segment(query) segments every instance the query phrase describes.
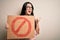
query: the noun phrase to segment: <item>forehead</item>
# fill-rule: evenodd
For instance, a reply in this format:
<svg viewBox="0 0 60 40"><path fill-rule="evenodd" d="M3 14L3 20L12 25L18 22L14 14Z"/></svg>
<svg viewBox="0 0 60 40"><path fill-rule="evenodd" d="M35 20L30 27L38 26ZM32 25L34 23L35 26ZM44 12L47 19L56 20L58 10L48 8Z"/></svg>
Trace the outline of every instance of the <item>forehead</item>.
<svg viewBox="0 0 60 40"><path fill-rule="evenodd" d="M26 5L31 7L33 5L30 4L28 4Z"/></svg>

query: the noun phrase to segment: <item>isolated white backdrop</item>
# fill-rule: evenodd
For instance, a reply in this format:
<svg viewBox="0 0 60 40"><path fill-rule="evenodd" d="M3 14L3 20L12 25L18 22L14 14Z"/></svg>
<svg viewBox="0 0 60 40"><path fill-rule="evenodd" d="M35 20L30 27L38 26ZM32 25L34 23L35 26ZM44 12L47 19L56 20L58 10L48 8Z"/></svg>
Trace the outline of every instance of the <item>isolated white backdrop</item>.
<svg viewBox="0 0 60 40"><path fill-rule="evenodd" d="M6 39L6 31L5 24L7 20L7 16L10 15L17 15L21 12L21 8L24 2L28 1L32 3L34 7L34 12L35 16L39 17L40 21L39 23L40 27L40 33L37 37L36 39L39 40L60 40L60 11L59 13L60 9L60 0L0 0L0 40L4 40L5 37Z"/></svg>

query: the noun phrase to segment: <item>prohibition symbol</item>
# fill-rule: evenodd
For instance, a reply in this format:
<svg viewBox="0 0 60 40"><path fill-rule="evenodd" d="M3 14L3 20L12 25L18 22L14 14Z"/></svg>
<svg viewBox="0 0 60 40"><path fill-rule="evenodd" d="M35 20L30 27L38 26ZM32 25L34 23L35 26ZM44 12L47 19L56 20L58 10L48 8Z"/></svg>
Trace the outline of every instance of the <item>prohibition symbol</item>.
<svg viewBox="0 0 60 40"><path fill-rule="evenodd" d="M17 17L12 21L11 28L11 29L14 34L19 37L24 37L28 36L31 31L31 24L29 20L24 17ZM18 34L18 33L25 23L26 21L28 25L28 29L26 33L22 34ZM14 27L16 21L20 20L21 19L25 20L23 22L19 24L18 28L15 30Z"/></svg>

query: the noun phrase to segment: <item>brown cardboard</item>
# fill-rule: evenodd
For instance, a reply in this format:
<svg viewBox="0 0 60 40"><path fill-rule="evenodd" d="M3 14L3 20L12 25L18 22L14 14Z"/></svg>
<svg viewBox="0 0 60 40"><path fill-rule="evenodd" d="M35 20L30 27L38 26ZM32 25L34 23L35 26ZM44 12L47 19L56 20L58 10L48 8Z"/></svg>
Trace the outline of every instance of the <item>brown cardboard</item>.
<svg viewBox="0 0 60 40"><path fill-rule="evenodd" d="M11 16L10 14L9 16L7 17L7 23L8 25L7 26L8 26L8 29L7 29L7 39L23 39L23 38L31 38L34 37L34 30L35 30L34 27L36 26L34 25L34 16ZM18 30L18 32L15 31L18 29L18 27L21 27L21 28ZM25 34L25 36L23 35L23 37L22 36L19 36L20 34ZM28 29L30 29L31 26L31 30L28 32ZM15 32L11 30L13 30L12 28L14 28ZM28 21L24 20L27 19ZM22 27L21 27L21 24L22 24ZM13 23L14 25L12 26ZM23 17L22 19L21 17ZM24 19L24 18L26 18ZM31 23L29 24L29 23ZM26 33L28 33L26 34ZM25 21L25 22L24 21ZM28 21L29 21L29 22ZM24 23L23 22L24 22ZM31 24L31 25L30 25ZM18 35L17 34L18 34ZM28 35L27 35L28 34Z"/></svg>

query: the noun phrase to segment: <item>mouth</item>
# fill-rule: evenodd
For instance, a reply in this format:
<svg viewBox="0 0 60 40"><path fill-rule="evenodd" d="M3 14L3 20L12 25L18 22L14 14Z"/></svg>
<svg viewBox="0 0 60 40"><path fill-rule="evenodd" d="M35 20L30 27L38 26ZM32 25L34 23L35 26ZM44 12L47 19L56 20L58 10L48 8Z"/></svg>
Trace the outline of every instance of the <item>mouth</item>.
<svg viewBox="0 0 60 40"><path fill-rule="evenodd" d="M30 13L32 11L27 11Z"/></svg>
<svg viewBox="0 0 60 40"><path fill-rule="evenodd" d="M31 13L31 11L27 11L30 13Z"/></svg>

